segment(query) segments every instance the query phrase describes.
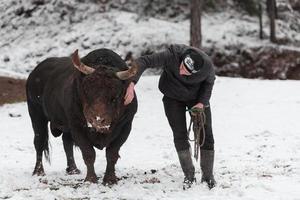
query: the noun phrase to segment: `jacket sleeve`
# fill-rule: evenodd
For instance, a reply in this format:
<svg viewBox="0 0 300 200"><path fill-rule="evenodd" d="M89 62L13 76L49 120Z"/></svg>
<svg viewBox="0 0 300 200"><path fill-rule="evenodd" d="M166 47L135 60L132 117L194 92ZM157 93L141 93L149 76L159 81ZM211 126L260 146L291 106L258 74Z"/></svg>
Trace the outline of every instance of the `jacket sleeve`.
<svg viewBox="0 0 300 200"><path fill-rule="evenodd" d="M209 105L209 101L211 96L213 87L214 85L215 77L215 73L213 67L212 68L212 69L208 75L208 77L202 82L198 97L198 102L200 102L205 105L203 106L207 106Z"/></svg>
<svg viewBox="0 0 300 200"><path fill-rule="evenodd" d="M172 59L172 54L168 48L167 50L157 53L140 57L139 58L135 60L138 66L138 70L136 75L133 77L132 81L135 83L137 83L139 79L142 74L147 68L164 67L169 60Z"/></svg>

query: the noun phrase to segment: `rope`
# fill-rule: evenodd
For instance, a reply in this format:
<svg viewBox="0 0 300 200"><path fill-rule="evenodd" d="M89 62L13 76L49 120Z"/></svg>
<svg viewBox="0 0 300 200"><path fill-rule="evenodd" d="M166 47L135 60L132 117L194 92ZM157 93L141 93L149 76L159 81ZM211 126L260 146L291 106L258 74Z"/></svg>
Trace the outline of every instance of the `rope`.
<svg viewBox="0 0 300 200"><path fill-rule="evenodd" d="M194 142L194 158L198 161L200 149L204 144L205 140L205 136L206 136L205 132L205 128L204 126L206 122L206 118L204 110L204 108L202 109L197 108L193 108L191 109L187 109L186 111L190 112L191 116L191 118L187 134L189 141ZM192 125L193 125L194 139L190 139L190 134ZM202 136L203 134L202 143L201 140L201 131L203 133Z"/></svg>

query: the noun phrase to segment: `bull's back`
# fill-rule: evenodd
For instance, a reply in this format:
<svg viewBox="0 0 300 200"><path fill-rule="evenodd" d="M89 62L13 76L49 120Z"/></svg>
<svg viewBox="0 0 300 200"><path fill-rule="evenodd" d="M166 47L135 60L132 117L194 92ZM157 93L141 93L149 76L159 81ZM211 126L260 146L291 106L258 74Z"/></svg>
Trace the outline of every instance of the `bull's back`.
<svg viewBox="0 0 300 200"><path fill-rule="evenodd" d="M72 76L71 75L74 70L73 71L71 59L67 57L62 57L60 58L49 58L43 61L39 64L37 66L30 74L27 80L26 87L27 96L27 100L29 100L35 102L41 102L43 98L43 95L45 95L45 91L48 87L59 88L58 86L64 83L64 77ZM60 84L58 83L60 80Z"/></svg>

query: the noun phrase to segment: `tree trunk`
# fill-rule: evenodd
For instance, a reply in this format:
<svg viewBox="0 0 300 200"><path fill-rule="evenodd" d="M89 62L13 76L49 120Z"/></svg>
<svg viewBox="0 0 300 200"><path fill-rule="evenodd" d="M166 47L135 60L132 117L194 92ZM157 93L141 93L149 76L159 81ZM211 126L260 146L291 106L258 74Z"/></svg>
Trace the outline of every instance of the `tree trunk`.
<svg viewBox="0 0 300 200"><path fill-rule="evenodd" d="M201 47L202 39L201 26L201 22L202 4L203 6L202 1L204 0L191 0L191 14L190 33L190 45L195 47L199 48Z"/></svg>
<svg viewBox="0 0 300 200"><path fill-rule="evenodd" d="M270 24L270 41L274 43L276 42L276 33L275 20L276 4L276 0L267 0L267 10L269 18Z"/></svg>
<svg viewBox="0 0 300 200"><path fill-rule="evenodd" d="M259 2L258 6L259 6L258 10L259 8L259 38L262 39L263 39L263 30L262 15L263 17L262 12L262 6L260 2Z"/></svg>

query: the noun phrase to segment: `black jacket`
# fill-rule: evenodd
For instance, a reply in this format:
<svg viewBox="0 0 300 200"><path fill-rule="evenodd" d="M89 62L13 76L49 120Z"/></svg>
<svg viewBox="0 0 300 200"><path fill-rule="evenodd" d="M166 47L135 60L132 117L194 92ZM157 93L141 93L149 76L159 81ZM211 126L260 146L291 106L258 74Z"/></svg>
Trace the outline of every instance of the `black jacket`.
<svg viewBox="0 0 300 200"><path fill-rule="evenodd" d="M163 71L160 78L159 84L159 88L162 93L168 97L181 101L186 101L195 100L204 104L204 105L208 105L214 83L215 78L215 74L212 62L208 55L199 49L184 45L175 44L170 46L167 50L138 58L136 61L139 66L139 70L133 81L136 83L146 68L163 67ZM181 63L182 59L182 55L186 49L191 48L195 49L204 60L204 64L200 71L196 73L189 76L184 76L179 74L179 67Z"/></svg>

